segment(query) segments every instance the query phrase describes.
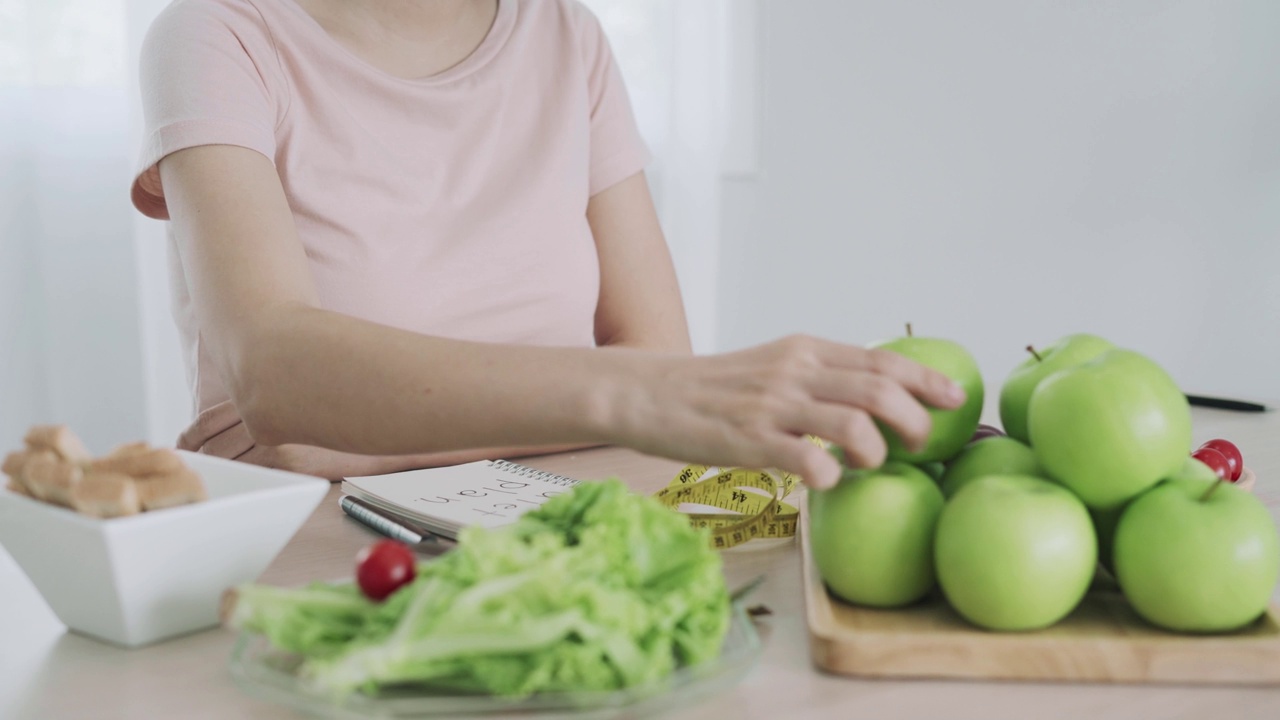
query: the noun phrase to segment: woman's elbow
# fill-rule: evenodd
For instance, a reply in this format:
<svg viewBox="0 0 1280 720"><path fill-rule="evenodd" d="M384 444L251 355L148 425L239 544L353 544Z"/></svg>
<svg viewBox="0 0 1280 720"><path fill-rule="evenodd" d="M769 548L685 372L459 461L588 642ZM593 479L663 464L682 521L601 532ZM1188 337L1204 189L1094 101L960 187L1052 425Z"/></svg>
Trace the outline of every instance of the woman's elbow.
<svg viewBox="0 0 1280 720"><path fill-rule="evenodd" d="M241 419L248 434L254 445L261 446L280 446L295 441L283 422L268 409L251 406L236 405L240 410Z"/></svg>
<svg viewBox="0 0 1280 720"><path fill-rule="evenodd" d="M254 444L262 446L276 446L297 441L296 434L286 412L288 405L286 399L280 396L281 384L273 380L268 358L252 357L239 357L227 373L229 390L240 419Z"/></svg>

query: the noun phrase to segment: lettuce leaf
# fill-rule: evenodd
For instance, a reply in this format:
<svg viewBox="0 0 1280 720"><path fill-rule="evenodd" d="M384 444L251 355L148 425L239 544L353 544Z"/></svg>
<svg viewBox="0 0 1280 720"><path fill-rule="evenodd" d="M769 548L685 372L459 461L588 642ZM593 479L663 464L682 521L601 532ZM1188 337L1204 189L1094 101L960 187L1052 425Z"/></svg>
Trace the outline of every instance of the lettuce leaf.
<svg viewBox="0 0 1280 720"><path fill-rule="evenodd" d="M656 681L679 667L716 659L731 617L719 555L711 548L706 531L692 528L684 516L647 497L633 494L618 480L580 484L502 529L464 529L457 548L436 560L420 565L417 578L380 604L366 600L353 585L316 584L295 590L252 585L241 588L231 624L264 635L276 648L303 656L300 674L317 688L336 695L408 684L458 691L523 696L538 692L611 690Z"/></svg>

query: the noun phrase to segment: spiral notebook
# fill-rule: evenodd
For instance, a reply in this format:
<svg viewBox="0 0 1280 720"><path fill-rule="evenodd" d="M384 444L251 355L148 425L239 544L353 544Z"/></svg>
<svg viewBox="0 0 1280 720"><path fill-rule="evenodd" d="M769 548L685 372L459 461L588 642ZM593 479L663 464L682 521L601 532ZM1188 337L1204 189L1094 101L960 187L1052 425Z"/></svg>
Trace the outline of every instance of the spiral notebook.
<svg viewBox="0 0 1280 720"><path fill-rule="evenodd" d="M453 466L430 468L373 476L345 478L341 490L391 514L408 519L434 533L454 539L461 529L468 526L496 527L514 522L520 515L565 492L580 481L504 460L484 460Z"/></svg>

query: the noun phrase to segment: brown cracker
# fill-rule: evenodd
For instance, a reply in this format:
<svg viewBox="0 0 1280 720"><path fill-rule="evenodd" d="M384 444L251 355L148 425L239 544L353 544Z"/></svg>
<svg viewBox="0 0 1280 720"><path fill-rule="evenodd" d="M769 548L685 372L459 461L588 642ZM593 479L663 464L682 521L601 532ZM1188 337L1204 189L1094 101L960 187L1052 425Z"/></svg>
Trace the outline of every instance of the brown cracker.
<svg viewBox="0 0 1280 720"><path fill-rule="evenodd" d="M30 491L15 477L10 477L6 487L10 491L26 497L34 497Z"/></svg>
<svg viewBox="0 0 1280 720"><path fill-rule="evenodd" d="M135 455L150 450L150 445L144 441L136 441L134 442L126 443L118 446L104 457Z"/></svg>
<svg viewBox="0 0 1280 720"><path fill-rule="evenodd" d="M76 485L71 494L71 507L78 512L92 517L107 518L137 514L141 510L139 494L134 479L126 475L114 473L88 472L82 481Z"/></svg>
<svg viewBox="0 0 1280 720"><path fill-rule="evenodd" d="M141 479L151 476L166 476L186 470L186 466L174 451L161 448L137 448L135 444L120 447L108 455L90 462L90 469L95 472L118 473Z"/></svg>
<svg viewBox="0 0 1280 720"><path fill-rule="evenodd" d="M83 474L80 466L65 460L52 450L46 449L32 452L23 467L22 482L38 499L65 506L70 506L72 489L81 481Z"/></svg>
<svg viewBox="0 0 1280 720"><path fill-rule="evenodd" d="M24 439L27 446L33 450L47 449L53 451L64 460L74 463L85 463L91 459L91 455L80 439L66 425L38 425L30 428Z"/></svg>
<svg viewBox="0 0 1280 720"><path fill-rule="evenodd" d="M21 477L22 468L28 459L30 454L30 450L20 450L7 454L0 469L0 471L12 478L17 479Z"/></svg>
<svg viewBox="0 0 1280 720"><path fill-rule="evenodd" d="M207 495L199 475L184 466L180 471L163 475L156 475L139 478L136 483L138 493L142 508L149 511L207 500Z"/></svg>

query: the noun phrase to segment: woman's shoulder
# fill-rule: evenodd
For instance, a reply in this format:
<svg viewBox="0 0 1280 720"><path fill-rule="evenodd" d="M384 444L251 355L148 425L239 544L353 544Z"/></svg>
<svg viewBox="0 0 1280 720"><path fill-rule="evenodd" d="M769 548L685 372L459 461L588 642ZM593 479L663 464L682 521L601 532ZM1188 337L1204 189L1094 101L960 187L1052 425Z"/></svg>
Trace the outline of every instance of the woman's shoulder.
<svg viewBox="0 0 1280 720"><path fill-rule="evenodd" d="M559 37L561 41L571 43L588 63L607 45L607 40L602 26L595 12L581 0L499 0L499 2L518 2L519 21L541 37Z"/></svg>
<svg viewBox="0 0 1280 720"><path fill-rule="evenodd" d="M143 41L141 58L144 86L149 76L160 82L166 79L176 82L204 81L245 70L269 87L278 85L277 35L281 22L288 21L288 14L276 6L286 1L264 2L260 0L173 0L153 20Z"/></svg>
<svg viewBox="0 0 1280 720"><path fill-rule="evenodd" d="M271 47L271 30L262 8L271 9L270 4L264 4L254 0L173 0L154 19L148 32L148 39L153 42L160 40L170 44L188 41L206 41L212 36L222 35L233 36L250 52Z"/></svg>
<svg viewBox="0 0 1280 720"><path fill-rule="evenodd" d="M520 18L529 23L555 23L572 30L575 34L600 32L600 24L593 10L580 0L499 0L499 2L514 2L518 4Z"/></svg>

